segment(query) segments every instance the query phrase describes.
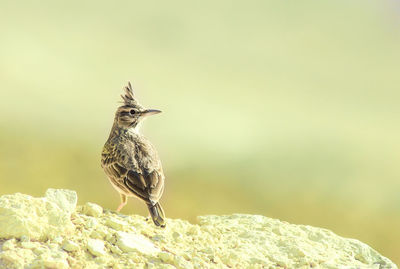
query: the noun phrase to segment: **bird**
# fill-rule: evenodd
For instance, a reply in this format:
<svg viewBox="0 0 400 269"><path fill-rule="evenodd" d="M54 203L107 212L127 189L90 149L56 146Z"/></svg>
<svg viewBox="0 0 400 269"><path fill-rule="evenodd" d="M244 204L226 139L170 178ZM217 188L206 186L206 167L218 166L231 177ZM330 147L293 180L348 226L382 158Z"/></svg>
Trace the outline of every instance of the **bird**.
<svg viewBox="0 0 400 269"><path fill-rule="evenodd" d="M123 101L121 106L117 108L113 124L108 138L103 148L101 155L101 165L111 184L120 194L121 202L116 211L119 212L127 203L129 197L136 197L145 202L148 208L151 218L156 226L165 227L165 213L160 203L160 199L163 193L165 177L163 171L161 161L155 148L147 138L142 135L139 131L140 126L144 119L151 115L161 113L161 111L156 109L147 109L140 104L135 98L132 86L128 81L128 86L124 87L124 92L121 96Z"/></svg>

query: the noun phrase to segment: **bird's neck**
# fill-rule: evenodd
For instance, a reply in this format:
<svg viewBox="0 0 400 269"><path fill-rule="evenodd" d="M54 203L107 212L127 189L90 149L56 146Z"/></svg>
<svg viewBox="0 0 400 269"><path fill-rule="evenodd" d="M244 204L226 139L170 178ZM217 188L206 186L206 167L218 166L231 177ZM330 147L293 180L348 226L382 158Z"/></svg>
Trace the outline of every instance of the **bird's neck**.
<svg viewBox="0 0 400 269"><path fill-rule="evenodd" d="M127 132L130 134L140 134L139 130L140 128L140 123L138 124L134 127L127 129Z"/></svg>
<svg viewBox="0 0 400 269"><path fill-rule="evenodd" d="M140 135L140 131L139 133L140 128L140 124L139 122L136 126L128 128L124 127L122 127L116 122L114 122L110 133L110 137L120 136L124 136L135 135L135 136Z"/></svg>

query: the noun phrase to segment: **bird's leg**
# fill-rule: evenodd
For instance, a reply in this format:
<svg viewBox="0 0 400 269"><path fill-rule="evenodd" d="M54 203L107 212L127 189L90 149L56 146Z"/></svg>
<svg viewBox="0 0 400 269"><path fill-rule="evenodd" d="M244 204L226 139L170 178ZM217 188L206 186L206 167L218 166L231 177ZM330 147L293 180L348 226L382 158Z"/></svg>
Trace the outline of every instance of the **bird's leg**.
<svg viewBox="0 0 400 269"><path fill-rule="evenodd" d="M127 203L128 197L124 194L120 194L121 199L121 203L118 207L116 211L119 212L120 212L120 211Z"/></svg>

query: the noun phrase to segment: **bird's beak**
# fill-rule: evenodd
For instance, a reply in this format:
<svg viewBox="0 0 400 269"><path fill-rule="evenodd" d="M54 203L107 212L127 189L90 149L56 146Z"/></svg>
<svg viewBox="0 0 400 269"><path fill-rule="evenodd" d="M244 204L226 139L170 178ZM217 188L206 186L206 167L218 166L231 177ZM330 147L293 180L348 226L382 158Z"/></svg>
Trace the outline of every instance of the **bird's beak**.
<svg viewBox="0 0 400 269"><path fill-rule="evenodd" d="M156 114L163 112L162 111L154 109L149 109L145 110L143 113L142 111L142 116L144 117Z"/></svg>

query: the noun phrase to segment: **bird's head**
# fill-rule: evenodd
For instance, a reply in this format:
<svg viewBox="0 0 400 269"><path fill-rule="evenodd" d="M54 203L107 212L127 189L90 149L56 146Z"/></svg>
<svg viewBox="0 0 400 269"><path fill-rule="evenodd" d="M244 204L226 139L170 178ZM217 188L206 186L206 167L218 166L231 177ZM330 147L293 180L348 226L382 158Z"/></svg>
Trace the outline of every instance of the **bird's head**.
<svg viewBox="0 0 400 269"><path fill-rule="evenodd" d="M138 127L139 123L145 118L150 115L153 115L161 112L160 110L152 109L146 109L136 101L134 97L133 90L130 82L128 82L128 86L124 87L124 92L121 96L123 100L123 105L118 108L115 115L115 123L121 128L127 129L134 128Z"/></svg>

